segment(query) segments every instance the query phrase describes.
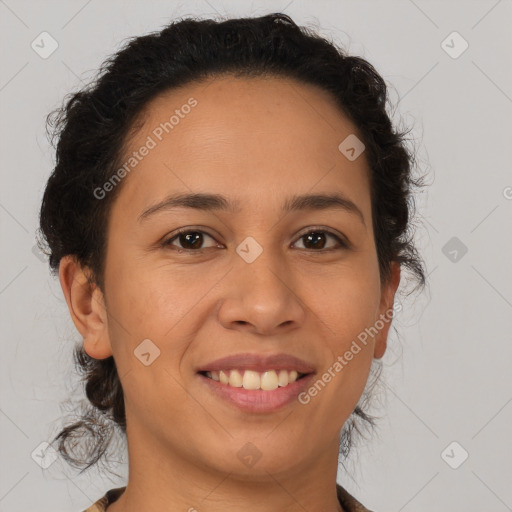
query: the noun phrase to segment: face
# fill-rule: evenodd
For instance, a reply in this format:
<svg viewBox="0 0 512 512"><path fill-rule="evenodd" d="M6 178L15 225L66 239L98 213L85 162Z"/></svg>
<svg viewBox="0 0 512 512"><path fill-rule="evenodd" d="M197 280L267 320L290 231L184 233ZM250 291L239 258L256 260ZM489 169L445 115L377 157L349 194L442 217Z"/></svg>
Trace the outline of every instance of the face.
<svg viewBox="0 0 512 512"><path fill-rule="evenodd" d="M383 356L389 324L381 319L391 308L400 273L395 267L390 282L381 284L372 224L369 171L364 152L351 161L337 147L350 135L358 135L358 129L337 109L331 97L319 88L281 79L238 79L225 77L168 92L151 102L145 110L144 123L128 142L125 162L136 153L109 218L104 297L107 314L94 301L89 319L77 320L88 354L99 359L114 355L124 391L129 437L155 453L185 460L215 471L253 477L297 471L327 453L336 461L340 430L356 405L366 383L372 359ZM269 399L257 410L238 405L218 393L218 386L227 386L198 374L198 369L212 369L214 360L238 354L263 356L290 355L304 360L313 372L306 376L307 385L294 385L303 394L281 405ZM179 205L164 204L172 195L201 194L223 196ZM253 466L241 464L240 453L260 453L262 463ZM339 201L297 201L298 196L338 195ZM363 343L361 334L380 320L383 325ZM271 391L256 390L249 393L281 393L286 387ZM172 128L164 124L177 109ZM317 392L308 392L317 383Z"/></svg>

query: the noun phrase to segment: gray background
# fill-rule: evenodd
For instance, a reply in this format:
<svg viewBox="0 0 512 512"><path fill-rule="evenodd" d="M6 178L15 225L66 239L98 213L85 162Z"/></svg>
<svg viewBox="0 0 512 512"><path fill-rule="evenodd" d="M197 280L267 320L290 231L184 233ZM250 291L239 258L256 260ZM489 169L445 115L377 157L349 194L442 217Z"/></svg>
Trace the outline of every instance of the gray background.
<svg viewBox="0 0 512 512"><path fill-rule="evenodd" d="M429 173L430 187L418 199L417 239L427 264L429 287L422 295L403 300L404 309L395 322L401 337L391 335L378 411L383 417L376 435L353 452L345 473L341 467L337 479L368 507L380 511L512 511L512 449L510 437L512 418L512 314L511 217L512 205L512 56L512 1L303 1L245 2L205 0L193 2L157 1L42 1L0 0L2 62L0 79L1 159L0 219L1 239L0 316L1 324L0 511L80 511L113 487L125 483L95 470L79 477L59 458L45 470L30 455L57 432L63 415L78 405L81 396L71 359L72 344L79 339L68 313L58 281L50 276L47 266L33 250L38 211L45 182L54 162L44 131L45 115L60 104L64 95L89 80L105 57L118 49L125 38L157 30L174 16L260 15L281 9L301 24L308 24L347 48L350 53L366 57L391 85L391 101L399 107L394 119L414 127L420 170ZM45 30L59 43L56 51L44 60L30 45ZM467 50L455 59L446 52L459 52L464 41L449 35L456 31L470 44ZM113 468L126 477L126 459L121 453ZM465 450L470 455L456 470L449 466L459 465Z"/></svg>

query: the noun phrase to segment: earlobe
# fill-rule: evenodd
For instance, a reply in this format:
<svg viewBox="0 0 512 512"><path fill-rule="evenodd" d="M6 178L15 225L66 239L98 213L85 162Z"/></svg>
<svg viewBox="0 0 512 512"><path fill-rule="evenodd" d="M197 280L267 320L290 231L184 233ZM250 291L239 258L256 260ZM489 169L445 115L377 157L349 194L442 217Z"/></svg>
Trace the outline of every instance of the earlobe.
<svg viewBox="0 0 512 512"><path fill-rule="evenodd" d="M74 256L69 256L62 257L59 268L59 279L73 323L82 336L85 350L88 355L96 359L103 359L111 356L112 352L108 332L108 321L103 294L97 285L90 281L86 272Z"/></svg>
<svg viewBox="0 0 512 512"><path fill-rule="evenodd" d="M394 297L400 281L400 264L397 262L391 262L391 271L389 279L382 288L380 305L379 310L380 329L375 339L374 352L374 358L379 359L383 357L387 347L387 340L389 331L392 321L393 313Z"/></svg>

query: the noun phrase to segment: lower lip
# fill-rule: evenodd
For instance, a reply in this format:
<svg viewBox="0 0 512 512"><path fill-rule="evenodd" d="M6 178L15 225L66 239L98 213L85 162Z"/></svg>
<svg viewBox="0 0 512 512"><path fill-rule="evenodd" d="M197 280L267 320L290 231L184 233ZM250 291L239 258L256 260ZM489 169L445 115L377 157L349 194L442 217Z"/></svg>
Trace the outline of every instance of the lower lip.
<svg viewBox="0 0 512 512"><path fill-rule="evenodd" d="M257 413L263 413L274 412L295 401L300 393L304 391L309 385L314 373L309 374L302 378L284 387L279 387L274 390L269 391L257 390L247 390L242 387L234 387L209 378L199 373L199 377L215 394L243 411Z"/></svg>

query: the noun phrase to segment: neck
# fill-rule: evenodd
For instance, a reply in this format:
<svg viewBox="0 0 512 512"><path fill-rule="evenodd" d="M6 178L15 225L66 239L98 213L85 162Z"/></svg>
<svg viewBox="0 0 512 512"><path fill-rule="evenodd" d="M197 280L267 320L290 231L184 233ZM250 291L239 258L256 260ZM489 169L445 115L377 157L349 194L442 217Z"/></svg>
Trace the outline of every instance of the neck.
<svg viewBox="0 0 512 512"><path fill-rule="evenodd" d="M286 512L303 512L307 510L321 510L325 512L345 512L337 499L336 483L338 452L338 442L334 439L329 450L323 450L321 456L314 458L305 458L292 469L282 461L265 466L264 456L249 469L239 462L225 471L196 458L198 451L180 446L173 447L165 446L156 439L133 427L127 429L129 465L129 478L125 491L118 500L108 507L107 512L136 512L143 510L164 512L178 510L190 512L240 512L241 503L245 512L266 512L271 509Z"/></svg>

